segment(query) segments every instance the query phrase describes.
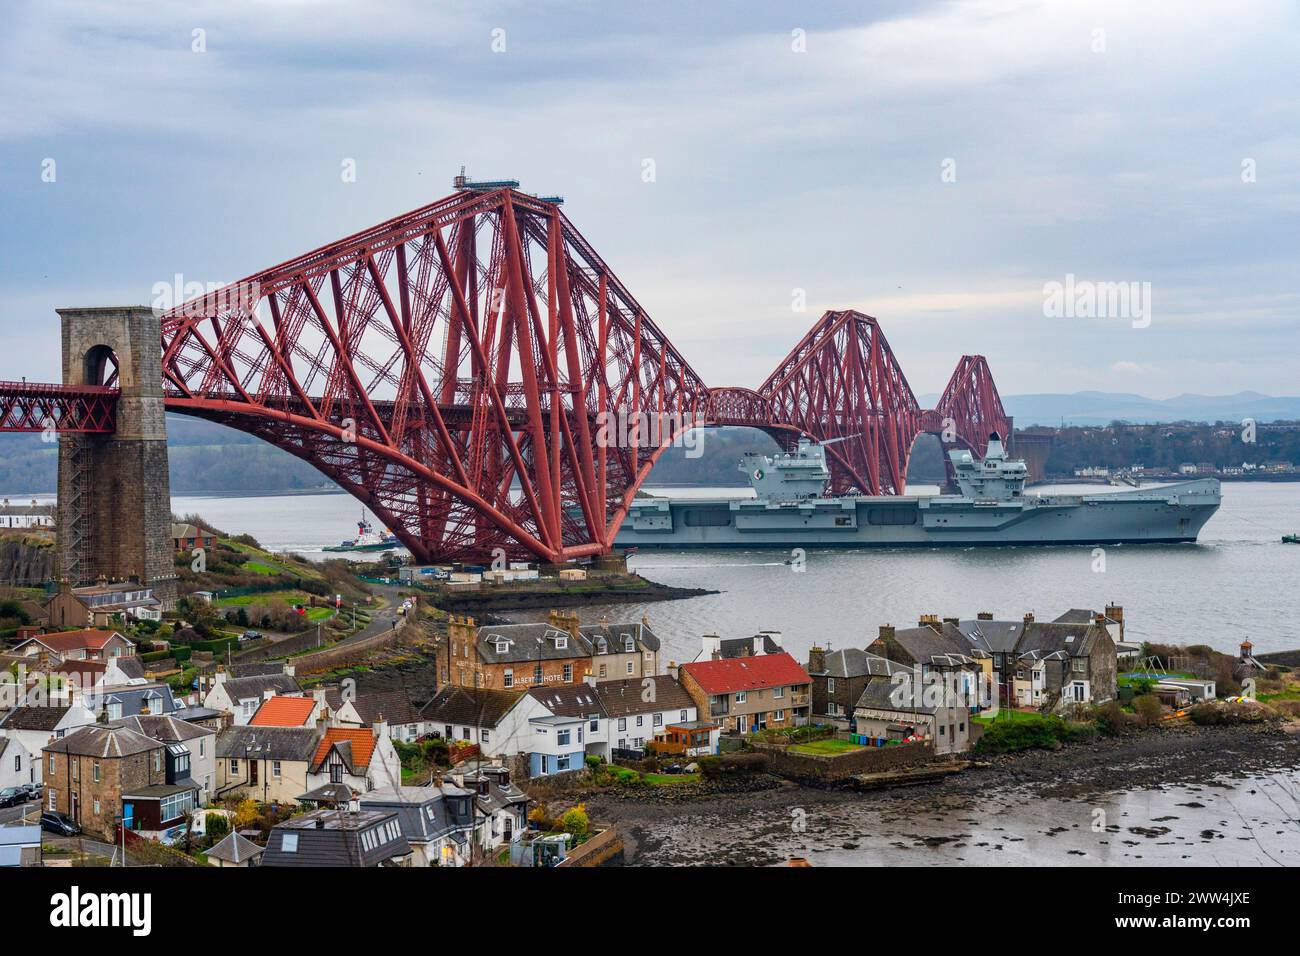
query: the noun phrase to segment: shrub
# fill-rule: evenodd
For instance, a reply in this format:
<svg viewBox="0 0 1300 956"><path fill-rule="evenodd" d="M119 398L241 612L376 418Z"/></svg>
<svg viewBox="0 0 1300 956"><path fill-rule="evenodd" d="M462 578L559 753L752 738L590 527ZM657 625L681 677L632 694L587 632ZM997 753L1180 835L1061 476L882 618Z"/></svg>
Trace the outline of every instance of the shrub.
<svg viewBox="0 0 1300 956"><path fill-rule="evenodd" d="M1149 727L1155 725L1160 719L1164 711L1164 707L1158 698L1153 694L1145 693L1135 698L1133 705L1134 712L1139 722L1144 726Z"/></svg>
<svg viewBox="0 0 1300 956"><path fill-rule="evenodd" d="M239 803L236 809L234 821L236 829L241 829L251 826L260 821L262 814L257 802L249 797Z"/></svg>
<svg viewBox="0 0 1300 956"><path fill-rule="evenodd" d="M1156 679L1147 677L1133 679L1130 684L1134 692L1135 697L1145 696L1151 693L1158 683Z"/></svg>
<svg viewBox="0 0 1300 956"><path fill-rule="evenodd" d="M996 721L985 729L975 748L976 753L1006 753L1029 749L1055 749L1068 734L1065 720L1053 715L1027 715L1020 719L1005 721Z"/></svg>
<svg viewBox="0 0 1300 956"><path fill-rule="evenodd" d="M1132 720L1129 714L1125 713L1117 701L1112 700L1093 709L1091 718L1099 733L1110 736L1114 736L1122 733L1130 727Z"/></svg>
<svg viewBox="0 0 1300 956"><path fill-rule="evenodd" d="M583 843L588 837L590 832L590 821L585 809L585 804L579 804L562 815L560 823L564 831L569 833L574 839L575 844Z"/></svg>
<svg viewBox="0 0 1300 956"><path fill-rule="evenodd" d="M1257 704L1214 702L1206 702L1193 707L1188 713L1194 723L1201 726L1213 726L1263 722L1271 718L1274 712L1267 707Z"/></svg>
<svg viewBox="0 0 1300 956"><path fill-rule="evenodd" d="M229 820L225 814L217 813L209 813L205 815L205 831L207 835L214 842L228 834L230 829Z"/></svg>

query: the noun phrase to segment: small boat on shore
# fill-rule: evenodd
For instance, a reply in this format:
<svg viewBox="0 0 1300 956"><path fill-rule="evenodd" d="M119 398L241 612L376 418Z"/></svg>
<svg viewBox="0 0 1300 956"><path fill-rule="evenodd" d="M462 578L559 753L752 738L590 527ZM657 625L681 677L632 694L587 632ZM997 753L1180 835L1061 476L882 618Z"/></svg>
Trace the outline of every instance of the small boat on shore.
<svg viewBox="0 0 1300 956"><path fill-rule="evenodd" d="M1300 533L1293 533L1289 534L1282 535L1282 543L1300 544Z"/></svg>

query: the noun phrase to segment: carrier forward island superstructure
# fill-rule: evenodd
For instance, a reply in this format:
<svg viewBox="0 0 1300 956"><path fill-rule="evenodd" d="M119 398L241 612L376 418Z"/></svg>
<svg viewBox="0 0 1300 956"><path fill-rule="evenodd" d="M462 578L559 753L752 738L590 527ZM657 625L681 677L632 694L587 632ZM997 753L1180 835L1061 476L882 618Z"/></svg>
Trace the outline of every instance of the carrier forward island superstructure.
<svg viewBox="0 0 1300 956"><path fill-rule="evenodd" d="M774 455L746 454L740 463L757 497L700 499L648 497L635 500L614 544L641 548L985 546L1193 542L1222 501L1218 479L1201 479L1139 490L1094 494L1025 494L1026 467L1023 461L1008 459L999 436L994 434L981 461L962 449L948 452L960 493L923 496L822 496L830 476L824 445L801 438L793 452Z"/></svg>

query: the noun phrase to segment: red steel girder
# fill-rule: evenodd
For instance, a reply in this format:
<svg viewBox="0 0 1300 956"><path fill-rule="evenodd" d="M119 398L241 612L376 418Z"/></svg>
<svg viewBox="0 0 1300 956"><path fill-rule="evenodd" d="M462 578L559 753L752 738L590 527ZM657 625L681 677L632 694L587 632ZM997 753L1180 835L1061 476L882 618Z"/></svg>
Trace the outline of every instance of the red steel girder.
<svg viewBox="0 0 1300 956"><path fill-rule="evenodd" d="M709 392L699 377L556 205L505 188L491 193L461 192L186 303L163 316L163 363L168 409L218 420L256 434L310 462L367 503L419 559L482 557L497 549L557 561L606 552L637 489L674 433L666 431L633 447L606 448L593 437L607 416L673 412L683 419L703 409Z"/></svg>
<svg viewBox="0 0 1300 956"><path fill-rule="evenodd" d="M120 394L119 388L104 386L72 386L52 384L0 381L0 432L99 433L112 433L115 429L116 402Z"/></svg>

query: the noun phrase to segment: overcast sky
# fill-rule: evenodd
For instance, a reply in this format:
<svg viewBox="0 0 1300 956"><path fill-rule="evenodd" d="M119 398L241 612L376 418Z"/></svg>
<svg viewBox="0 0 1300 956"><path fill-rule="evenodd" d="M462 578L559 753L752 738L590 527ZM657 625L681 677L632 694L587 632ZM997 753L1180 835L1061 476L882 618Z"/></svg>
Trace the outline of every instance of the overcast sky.
<svg viewBox="0 0 1300 956"><path fill-rule="evenodd" d="M473 178L519 178L525 191L566 196L565 211L711 385L757 385L825 308L856 308L878 317L917 394L940 391L961 353L985 353L1003 394L1100 389L1166 397L1185 392L1300 393L1300 14L1291 0L1232 2L719 3L349 2L342 0L223 0L144 4L83 0L7 2L0 52L0 321L7 340L0 378L55 379L59 365L56 307L150 302L157 281L230 281L443 196L462 163ZM1076 281L1151 283L1151 322L1045 316L1044 284ZM793 289L806 290L807 311L793 311ZM339 175L346 159L356 161L355 183Z"/></svg>

